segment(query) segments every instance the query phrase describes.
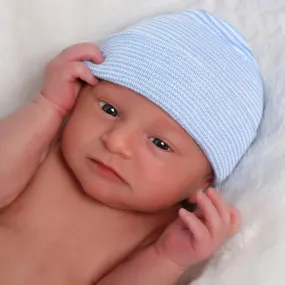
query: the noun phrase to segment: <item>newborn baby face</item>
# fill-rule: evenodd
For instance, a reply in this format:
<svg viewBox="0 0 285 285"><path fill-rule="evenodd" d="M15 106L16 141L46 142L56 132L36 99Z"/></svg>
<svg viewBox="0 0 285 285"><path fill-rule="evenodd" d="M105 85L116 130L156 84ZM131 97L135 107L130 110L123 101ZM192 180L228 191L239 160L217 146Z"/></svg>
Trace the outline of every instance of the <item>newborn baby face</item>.
<svg viewBox="0 0 285 285"><path fill-rule="evenodd" d="M171 206L191 196L211 182L212 176L211 166L201 149L182 127L165 112L153 103L139 94L124 87L105 81L101 81L95 88L87 85L82 89L76 105L64 131L62 141L62 150L66 161L84 190L87 194L103 203L116 208L150 212L157 211Z"/></svg>

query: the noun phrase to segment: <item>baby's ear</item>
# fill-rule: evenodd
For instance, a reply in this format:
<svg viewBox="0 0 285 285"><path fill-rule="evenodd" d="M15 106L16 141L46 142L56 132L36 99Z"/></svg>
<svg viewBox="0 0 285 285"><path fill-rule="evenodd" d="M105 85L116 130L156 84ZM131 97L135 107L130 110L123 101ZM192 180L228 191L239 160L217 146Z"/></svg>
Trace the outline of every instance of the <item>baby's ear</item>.
<svg viewBox="0 0 285 285"><path fill-rule="evenodd" d="M210 187L213 187L214 177L214 175L212 171L210 171L212 172L207 175L206 176L203 183L201 191L205 193Z"/></svg>

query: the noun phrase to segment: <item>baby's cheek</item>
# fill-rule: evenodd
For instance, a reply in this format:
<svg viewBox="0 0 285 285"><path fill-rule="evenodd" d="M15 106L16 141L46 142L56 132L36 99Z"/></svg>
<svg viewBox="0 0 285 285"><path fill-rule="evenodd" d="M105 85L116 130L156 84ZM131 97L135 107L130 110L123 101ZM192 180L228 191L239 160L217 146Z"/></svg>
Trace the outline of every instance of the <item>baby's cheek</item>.
<svg viewBox="0 0 285 285"><path fill-rule="evenodd" d="M82 148L80 140L80 136L76 131L76 127L71 123L73 122L68 122L63 132L62 137L61 146L62 152L64 159L68 166L72 171L75 176L76 176L79 180L82 167L83 155L79 152Z"/></svg>
<svg viewBox="0 0 285 285"><path fill-rule="evenodd" d="M71 151L71 146L72 148L71 141L70 137L71 135L69 131L68 124L64 129L62 134L61 145L62 152L65 159L67 159L68 158Z"/></svg>
<svg viewBox="0 0 285 285"><path fill-rule="evenodd" d="M65 127L62 134L61 147L63 155L67 162L71 162L70 161L74 152L74 150L76 142L74 131L74 130L70 121L69 121Z"/></svg>
<svg viewBox="0 0 285 285"><path fill-rule="evenodd" d="M141 192L141 200L144 201L144 204L154 208L161 209L170 207L180 202L181 192L182 192L179 186L179 183L177 183L176 178L170 175L164 175L166 176L158 175L156 176L154 172L151 175L152 177L148 179L144 179L143 183L140 188Z"/></svg>

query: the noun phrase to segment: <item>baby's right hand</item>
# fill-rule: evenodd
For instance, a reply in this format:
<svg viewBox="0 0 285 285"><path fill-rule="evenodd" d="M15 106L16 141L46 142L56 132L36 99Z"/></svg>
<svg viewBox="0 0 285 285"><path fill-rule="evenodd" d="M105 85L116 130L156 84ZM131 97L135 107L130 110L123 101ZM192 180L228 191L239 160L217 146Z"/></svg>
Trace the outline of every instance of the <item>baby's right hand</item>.
<svg viewBox="0 0 285 285"><path fill-rule="evenodd" d="M81 87L81 82L77 79L80 79L93 86L97 84L98 81L82 61L89 60L93 61L95 63L99 64L103 62L104 58L97 46L90 43L80 43L67 48L47 64L44 81L41 93L45 98L52 102L55 107L64 115L73 107Z"/></svg>

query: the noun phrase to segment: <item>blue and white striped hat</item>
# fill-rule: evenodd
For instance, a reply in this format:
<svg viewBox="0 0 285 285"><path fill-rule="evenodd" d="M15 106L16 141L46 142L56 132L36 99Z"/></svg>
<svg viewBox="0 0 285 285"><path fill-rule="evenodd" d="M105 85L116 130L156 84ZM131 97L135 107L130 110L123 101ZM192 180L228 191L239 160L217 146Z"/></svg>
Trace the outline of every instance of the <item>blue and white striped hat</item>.
<svg viewBox="0 0 285 285"><path fill-rule="evenodd" d="M256 136L263 112L264 101L262 80L259 69L251 51L244 37L233 27L221 19L202 10L187 10L181 13L165 15L143 21L109 37L100 47L106 60L101 64L86 62L87 66L96 77L124 86L144 96L159 106L173 117L193 138L204 152L212 166L215 174L215 185L220 184L233 170Z"/></svg>

